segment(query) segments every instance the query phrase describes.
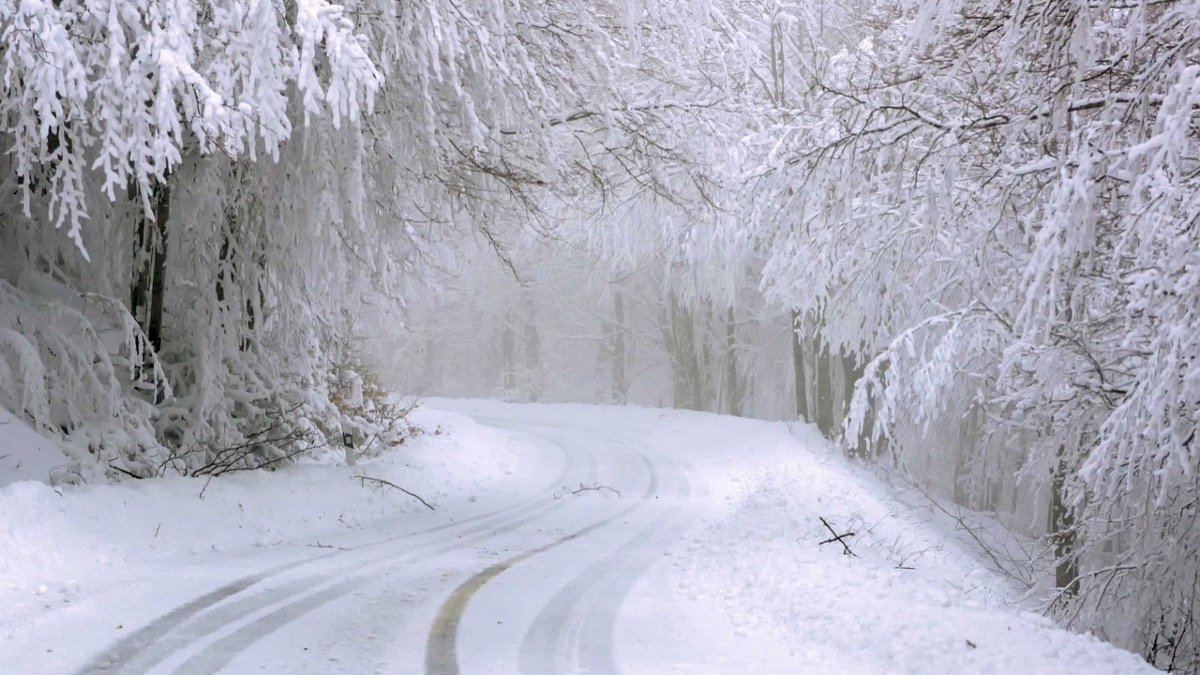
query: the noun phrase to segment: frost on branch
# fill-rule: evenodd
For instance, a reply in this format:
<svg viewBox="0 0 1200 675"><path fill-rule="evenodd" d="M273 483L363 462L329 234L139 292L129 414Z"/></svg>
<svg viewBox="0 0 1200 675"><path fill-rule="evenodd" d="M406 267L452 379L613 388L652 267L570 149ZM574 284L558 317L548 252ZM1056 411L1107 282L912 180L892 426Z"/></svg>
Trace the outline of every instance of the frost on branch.
<svg viewBox="0 0 1200 675"><path fill-rule="evenodd" d="M1067 621L1139 652L1160 667L1190 672L1200 667L1195 584L1200 537L1194 530L1200 413L1198 262L1200 68L1193 63L1196 3L999 3L942 0L874 5L832 31L821 21L800 21L797 30L813 42L769 44L794 57L762 79L792 101L781 123L753 137L760 148L755 201L747 211L770 246L763 273L767 294L793 308L832 347L844 346L869 362L850 410L847 438L867 431L888 441L882 457L966 506L1003 513L1012 526L1045 536L1050 606ZM838 11L820 3L812 12Z"/></svg>
<svg viewBox="0 0 1200 675"><path fill-rule="evenodd" d="M38 430L61 441L74 463L54 480L101 480L110 469L141 477L153 473L159 445L147 420L149 407L131 391L141 383L154 387L154 379L162 383L161 369L148 375L146 384L133 381L132 363L141 363L147 348L145 337L120 304L95 295L76 295L42 281L41 295L55 293L59 298L53 301L40 300L0 279L0 400L1 406L30 420Z"/></svg>
<svg viewBox="0 0 1200 675"><path fill-rule="evenodd" d="M301 0L291 12L283 1L194 3L189 0L70 0L55 2L5 0L0 3L0 43L6 45L0 55L0 107L6 119L4 132L12 137L15 175L21 179L26 217L30 217L34 189L49 195L49 218L86 254L83 220L89 216L84 173L94 168L104 173L103 190L111 202L132 183L145 195L179 165L184 152L215 153L254 159L261 150L274 158L292 130L287 101L295 89L303 99L306 124L313 114L331 113L335 128L344 118L356 123L362 111L369 111L383 79L342 7L318 0Z"/></svg>

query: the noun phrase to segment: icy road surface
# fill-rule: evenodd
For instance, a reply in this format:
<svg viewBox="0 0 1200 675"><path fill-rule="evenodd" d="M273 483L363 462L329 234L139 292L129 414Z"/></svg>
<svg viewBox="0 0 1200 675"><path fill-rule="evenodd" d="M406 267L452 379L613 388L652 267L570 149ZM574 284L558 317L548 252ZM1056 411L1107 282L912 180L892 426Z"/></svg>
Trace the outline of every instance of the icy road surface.
<svg viewBox="0 0 1200 675"><path fill-rule="evenodd" d="M1015 604L1016 588L989 569L932 511L898 499L868 473L843 461L807 428L683 412L579 406L527 406L438 400L419 417L425 426L442 430L356 467L319 464L204 481L180 478L56 491L40 483L20 482L0 488L0 673L426 673L646 673L1154 673L1141 659L1085 636L1071 634ZM821 518L841 531L855 531L852 557L833 544ZM390 485L395 483L435 505L434 512Z"/></svg>

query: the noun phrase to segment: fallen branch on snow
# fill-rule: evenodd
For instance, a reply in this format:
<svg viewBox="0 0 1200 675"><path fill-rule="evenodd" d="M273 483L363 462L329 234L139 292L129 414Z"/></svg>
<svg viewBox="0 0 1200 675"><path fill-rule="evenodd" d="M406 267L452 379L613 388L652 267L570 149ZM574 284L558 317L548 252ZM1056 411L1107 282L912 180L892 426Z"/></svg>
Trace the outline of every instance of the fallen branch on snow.
<svg viewBox="0 0 1200 675"><path fill-rule="evenodd" d="M357 475L352 477L359 479L361 485L365 486L368 480L380 486L385 486L393 488L402 492L418 500L431 511L436 510L435 507L430 504L420 496L412 492L389 481L383 479L361 475Z"/></svg>
<svg viewBox="0 0 1200 675"><path fill-rule="evenodd" d="M347 551L351 549L339 546L335 546L328 544L324 544L318 541L317 543L313 544L309 544L306 546L314 548L331 549L335 549L341 551Z"/></svg>
<svg viewBox="0 0 1200 675"><path fill-rule="evenodd" d="M844 547L844 555L848 555L857 557L849 547L843 538L855 536L855 532L850 532L839 535L829 524L823 517L819 517L820 520L833 536L832 538L819 542L818 546L837 541Z"/></svg>
<svg viewBox="0 0 1200 675"><path fill-rule="evenodd" d="M585 492L592 491L598 492L604 495L606 490L620 497L621 495L620 491L606 485L595 484L591 486L587 486L580 482L579 488L573 490L565 487L562 493L553 493L553 498L557 500L567 495L578 495Z"/></svg>

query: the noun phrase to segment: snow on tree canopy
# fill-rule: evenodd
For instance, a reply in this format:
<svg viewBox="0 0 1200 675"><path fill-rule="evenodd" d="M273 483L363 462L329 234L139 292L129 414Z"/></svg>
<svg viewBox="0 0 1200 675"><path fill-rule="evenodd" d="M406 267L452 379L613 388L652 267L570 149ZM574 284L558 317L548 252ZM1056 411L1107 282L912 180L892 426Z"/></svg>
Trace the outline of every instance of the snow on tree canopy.
<svg viewBox="0 0 1200 675"><path fill-rule="evenodd" d="M306 124L313 114L330 113L336 129L343 118L353 121L372 106L383 79L368 55L364 36L357 34L343 7L319 0L194 3L188 0L72 0L49 2L9 0L0 4L4 92L0 104L12 133L15 172L23 179L25 211L29 217L31 191L46 180L54 226L68 225L68 235L86 256L83 222L88 216L83 174L91 167L104 172L103 190L111 201L132 182L147 196L151 184L165 179L192 144L200 152L255 159L261 150L274 158L292 130L287 104L293 90L302 98Z"/></svg>

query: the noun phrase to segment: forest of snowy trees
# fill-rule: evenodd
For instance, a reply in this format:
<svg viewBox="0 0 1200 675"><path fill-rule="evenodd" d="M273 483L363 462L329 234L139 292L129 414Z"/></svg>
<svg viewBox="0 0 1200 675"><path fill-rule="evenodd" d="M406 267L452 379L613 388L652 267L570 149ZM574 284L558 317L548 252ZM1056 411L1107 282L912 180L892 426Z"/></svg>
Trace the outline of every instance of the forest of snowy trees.
<svg viewBox="0 0 1200 675"><path fill-rule="evenodd" d="M681 0L676 2L285 0L0 0L0 404L63 445L73 463L54 479L75 482L264 467L351 436L382 446L409 432L368 363L410 391L669 406L813 422L848 453L898 470L926 489L1041 538L1037 559L1054 579L1052 610L1066 621L1184 673L1200 669L1200 628L1197 624L1200 372L1200 5L1194 0Z"/></svg>

